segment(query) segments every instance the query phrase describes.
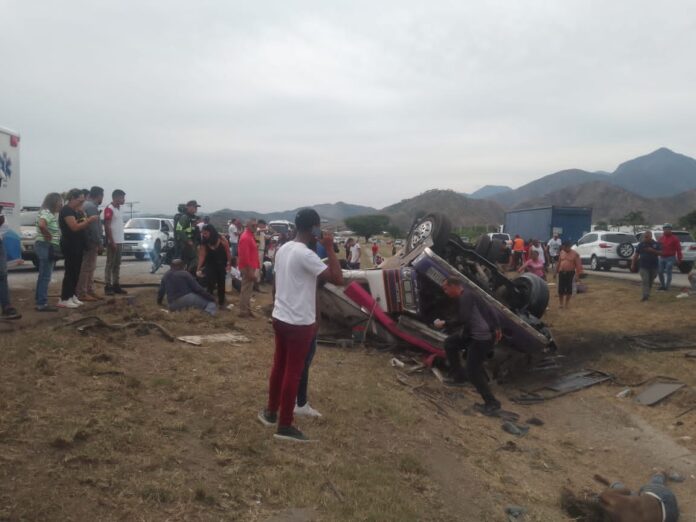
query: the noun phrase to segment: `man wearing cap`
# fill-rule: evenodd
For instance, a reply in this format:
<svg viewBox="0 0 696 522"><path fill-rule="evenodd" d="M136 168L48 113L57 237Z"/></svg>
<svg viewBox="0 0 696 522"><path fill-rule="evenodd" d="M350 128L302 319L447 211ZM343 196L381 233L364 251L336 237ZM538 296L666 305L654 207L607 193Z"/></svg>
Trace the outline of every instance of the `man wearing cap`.
<svg viewBox="0 0 696 522"><path fill-rule="evenodd" d="M681 244L678 238L672 232L672 225L668 223L663 225L663 233L658 241L660 254L659 255L658 275L660 283L658 290L667 291L671 285L672 277L672 271L675 264L681 263L682 259L682 253Z"/></svg>
<svg viewBox="0 0 696 522"><path fill-rule="evenodd" d="M175 239L177 243L178 251L187 270L192 273L195 273L196 265L198 257L196 251L194 241L194 229L196 221L196 214L197 210L200 206L196 200L191 200L186 203L186 211L177 221L175 232Z"/></svg>
<svg viewBox="0 0 696 522"><path fill-rule="evenodd" d="M293 425L293 414L298 388L312 340L316 332L316 294L317 282L329 282L339 285L343 283L342 271L333 246L333 236L328 233L322 234L319 214L313 209L306 208L299 211L295 219L297 234L295 239L284 244L276 253L275 297L272 316L275 336L275 354L269 382L269 395L267 405L258 415L259 421L266 426L277 426L276 438L297 442L308 442L308 438ZM328 267L323 263L315 252L313 248L320 238L328 256Z"/></svg>

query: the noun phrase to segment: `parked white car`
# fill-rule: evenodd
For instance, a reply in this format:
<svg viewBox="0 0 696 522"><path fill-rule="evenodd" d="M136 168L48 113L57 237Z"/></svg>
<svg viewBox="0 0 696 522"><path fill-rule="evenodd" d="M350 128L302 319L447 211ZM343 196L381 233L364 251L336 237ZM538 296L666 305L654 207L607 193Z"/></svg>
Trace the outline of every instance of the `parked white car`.
<svg viewBox="0 0 696 522"><path fill-rule="evenodd" d="M602 269L609 271L614 267L630 269L631 259L635 251L635 238L632 234L603 231L594 231L581 237L576 244L572 248L578 252L584 265L589 265L591 269L596 271Z"/></svg>
<svg viewBox="0 0 696 522"><path fill-rule="evenodd" d="M682 249L682 261L679 266L680 273L688 274L693 268L696 261L696 243L692 235L687 231L680 231L674 230L673 234L680 240ZM653 237L655 241L659 240L663 233L661 229L656 230L652 230ZM636 235L638 242L642 241L643 232Z"/></svg>
<svg viewBox="0 0 696 522"><path fill-rule="evenodd" d="M174 224L173 219L157 218L133 218L126 223L124 233L124 242L122 246L122 255L133 255L139 260L144 259L146 254L149 255L159 256L162 246L167 244L167 241L174 238Z"/></svg>

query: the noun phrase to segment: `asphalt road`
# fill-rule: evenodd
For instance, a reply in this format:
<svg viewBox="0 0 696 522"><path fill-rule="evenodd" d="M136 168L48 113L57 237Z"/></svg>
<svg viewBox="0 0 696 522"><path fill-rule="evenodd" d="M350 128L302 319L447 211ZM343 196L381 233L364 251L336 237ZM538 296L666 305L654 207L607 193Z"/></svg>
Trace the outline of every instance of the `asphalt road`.
<svg viewBox="0 0 696 522"><path fill-rule="evenodd" d="M148 259L141 261L136 260L132 257L124 257L122 261L121 270L121 284L138 283L159 283L161 276L168 270L168 266L160 267L156 274L150 274L151 263ZM38 273L31 262L25 262L25 264L17 267L11 268L8 274L10 289L21 289L34 290ZM106 256L99 256L97 262L97 269L95 273L95 280L99 281L103 281ZM63 264L61 260L54 272L52 278L51 289L53 289L53 285L59 285L63 277Z"/></svg>
<svg viewBox="0 0 696 522"><path fill-rule="evenodd" d="M641 282L640 275L632 273L627 270L619 269L613 269L609 272L603 271L593 271L588 268L590 267L585 267L586 272L591 277L604 277ZM688 280L686 274L682 274L677 270L673 272L672 281L672 289L679 290L682 288L689 286Z"/></svg>

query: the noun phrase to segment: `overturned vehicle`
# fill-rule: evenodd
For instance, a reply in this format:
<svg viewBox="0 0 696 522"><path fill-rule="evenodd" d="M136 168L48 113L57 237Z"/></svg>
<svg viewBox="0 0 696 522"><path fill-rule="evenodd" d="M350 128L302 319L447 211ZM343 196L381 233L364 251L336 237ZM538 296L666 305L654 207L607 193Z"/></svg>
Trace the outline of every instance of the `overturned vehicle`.
<svg viewBox="0 0 696 522"><path fill-rule="evenodd" d="M500 271L497 264L506 254L505 242L483 236L476 245L465 243L456 235L450 233L451 225L446 215L432 213L416 221L412 227L402 252L388 259L377 268L365 270L343 270L344 286L325 285L319 293L319 309L321 316L320 338L339 338L356 334L365 335L380 344L417 348L426 354L425 364L445 364L444 342L448 334L432 327L435 319L449 319L456 316L456 304L445 295L441 287L446 277L455 276L462 280L467 288L475 292L496 311L502 328L503 338L496 348L491 366L495 378L505 377L515 366L541 365L557 348L550 332L541 320L549 302L549 291L545 281L533 274L524 274L511 280Z"/></svg>

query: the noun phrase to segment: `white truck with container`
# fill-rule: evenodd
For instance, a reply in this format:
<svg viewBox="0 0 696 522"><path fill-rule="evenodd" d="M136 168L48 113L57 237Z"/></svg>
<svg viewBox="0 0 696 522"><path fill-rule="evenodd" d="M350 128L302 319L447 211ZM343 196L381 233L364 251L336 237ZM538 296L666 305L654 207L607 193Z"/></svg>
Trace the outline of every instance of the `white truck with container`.
<svg viewBox="0 0 696 522"><path fill-rule="evenodd" d="M20 139L18 132L0 127L0 235L9 267L21 262L20 201L19 151Z"/></svg>

